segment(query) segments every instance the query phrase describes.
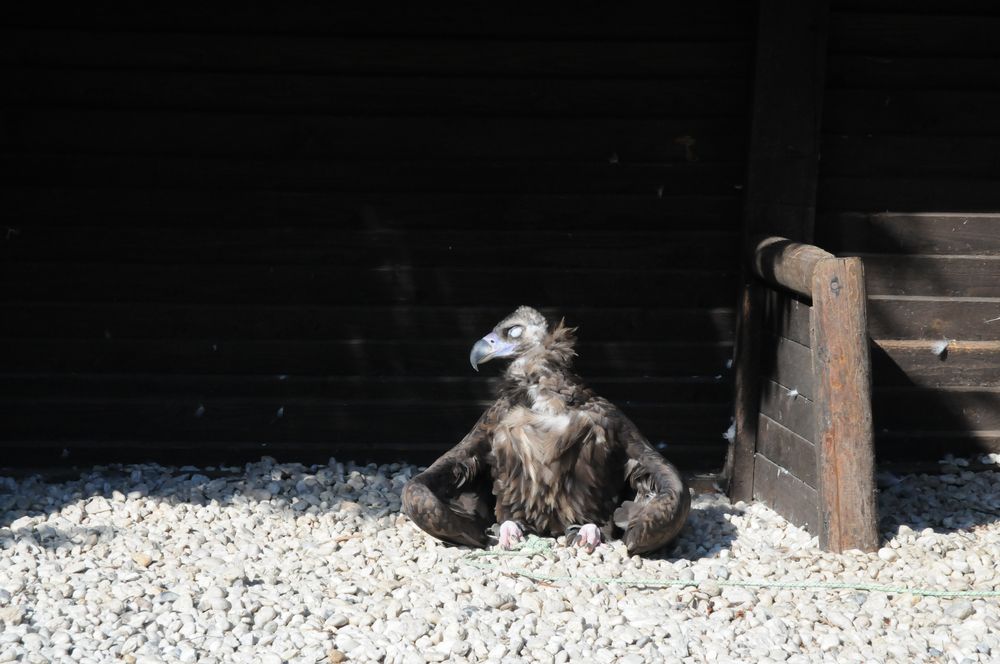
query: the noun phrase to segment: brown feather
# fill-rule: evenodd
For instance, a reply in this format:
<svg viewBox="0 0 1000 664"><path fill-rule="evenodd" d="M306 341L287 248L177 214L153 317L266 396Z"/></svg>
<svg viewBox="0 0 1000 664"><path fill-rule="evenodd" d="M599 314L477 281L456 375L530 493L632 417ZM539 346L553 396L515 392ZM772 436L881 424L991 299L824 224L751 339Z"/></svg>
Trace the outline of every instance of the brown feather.
<svg viewBox="0 0 1000 664"><path fill-rule="evenodd" d="M571 369L575 353L576 332L562 321L516 357L505 371L498 398L463 441L410 483L428 487L440 505L417 489L404 494L404 509L420 526L435 536L452 542L473 543L479 539L470 529L482 525L482 509L487 497L464 497L459 508L454 501L459 489L489 480L495 502L494 516L497 522L516 521L525 531L553 537L585 523L595 523L609 534L619 526L630 553L641 553L661 547L675 537L686 520L690 505L690 493L676 470L653 449L631 421L611 403L593 393ZM532 321L538 312L522 307L497 327L504 328L512 321Z"/></svg>

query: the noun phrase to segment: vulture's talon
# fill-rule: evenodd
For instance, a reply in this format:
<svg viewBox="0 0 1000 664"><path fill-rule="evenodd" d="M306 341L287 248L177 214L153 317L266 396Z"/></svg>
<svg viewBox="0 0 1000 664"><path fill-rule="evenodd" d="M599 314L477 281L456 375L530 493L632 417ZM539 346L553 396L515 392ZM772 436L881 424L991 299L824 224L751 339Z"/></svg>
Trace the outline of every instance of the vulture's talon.
<svg viewBox="0 0 1000 664"><path fill-rule="evenodd" d="M588 553L592 553L595 549L602 541L602 537L601 532L595 524L584 524L579 530L572 540L571 544L580 547L585 548Z"/></svg>
<svg viewBox="0 0 1000 664"><path fill-rule="evenodd" d="M499 527L499 545L502 550L511 550L516 544L521 542L523 538L523 534L519 526L514 521L506 521Z"/></svg>

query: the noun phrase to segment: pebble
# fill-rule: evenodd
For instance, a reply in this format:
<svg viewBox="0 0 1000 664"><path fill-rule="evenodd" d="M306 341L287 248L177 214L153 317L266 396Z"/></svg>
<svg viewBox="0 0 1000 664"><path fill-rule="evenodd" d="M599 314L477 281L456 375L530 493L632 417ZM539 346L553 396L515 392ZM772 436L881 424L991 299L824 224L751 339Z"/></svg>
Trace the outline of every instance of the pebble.
<svg viewBox="0 0 1000 664"><path fill-rule="evenodd" d="M141 552L137 552L130 555L135 564L143 568L149 567L152 562L152 558L149 554Z"/></svg>
<svg viewBox="0 0 1000 664"><path fill-rule="evenodd" d="M399 514L401 488L419 469L409 465L364 466L342 461L310 467L266 458L244 467L206 470L148 465L94 469L69 482L47 484L33 478L0 478L0 661L102 661L112 657L129 664L168 662L315 662L538 661L542 662L747 661L923 661L931 657L985 661L1000 650L1000 609L995 602L968 597L941 598L860 590L832 591L740 586L740 582L851 582L919 588L993 589L1000 581L992 562L1000 543L1000 523L961 505L997 508L990 497L1000 495L1000 479L950 460L961 476L899 476L879 493L884 547L876 553L821 553L814 539L759 503L731 505L717 493L694 497L690 522L672 553L630 558L620 542L605 543L592 554L558 545L540 554L469 559L469 549L440 545ZM577 581L541 583L502 571L513 567ZM641 587L607 581L627 579L686 581L686 586Z"/></svg>

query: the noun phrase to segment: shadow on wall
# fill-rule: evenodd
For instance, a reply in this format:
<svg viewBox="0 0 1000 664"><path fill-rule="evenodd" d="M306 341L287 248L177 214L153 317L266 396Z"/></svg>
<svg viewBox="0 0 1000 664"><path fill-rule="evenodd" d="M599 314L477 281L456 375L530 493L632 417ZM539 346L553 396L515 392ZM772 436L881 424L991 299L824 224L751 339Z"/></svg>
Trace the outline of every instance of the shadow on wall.
<svg viewBox="0 0 1000 664"><path fill-rule="evenodd" d="M872 214L842 213L828 215L823 227L827 247L840 255L861 255L864 261L869 294L869 332L872 339L873 405L879 462L936 461L947 454L970 455L1000 451L1000 394L997 390L996 367L1000 352L1000 259L1000 215L989 213L900 212Z"/></svg>

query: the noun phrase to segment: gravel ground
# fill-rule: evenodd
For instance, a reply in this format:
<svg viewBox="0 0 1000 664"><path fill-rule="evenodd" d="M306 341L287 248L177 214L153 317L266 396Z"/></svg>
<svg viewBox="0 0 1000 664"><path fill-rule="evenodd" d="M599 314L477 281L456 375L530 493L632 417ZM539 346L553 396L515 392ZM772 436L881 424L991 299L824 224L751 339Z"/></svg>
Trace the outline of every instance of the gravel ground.
<svg viewBox="0 0 1000 664"><path fill-rule="evenodd" d="M909 592L743 587L734 582L840 582L957 590L1000 588L1000 576L993 559L1000 542L1000 476L993 472L966 472L963 460L949 460L943 476L882 476L881 512L885 547L876 554L822 554L809 536L761 505L730 505L719 495L698 496L680 545L668 556L628 559L620 542L604 545L592 554L562 547L560 541L532 540L514 555L483 554L436 543L399 514L399 492L416 467L339 464L309 467L266 460L240 468L171 468L149 465L95 469L73 482L46 484L38 478L0 479L0 662L210 662L467 661L616 662L923 661L983 662L1000 660L1000 598L926 597ZM610 583L606 580L691 581L694 586L653 588ZM516 569L559 579L545 582L519 575Z"/></svg>

